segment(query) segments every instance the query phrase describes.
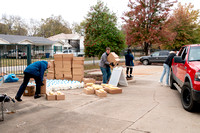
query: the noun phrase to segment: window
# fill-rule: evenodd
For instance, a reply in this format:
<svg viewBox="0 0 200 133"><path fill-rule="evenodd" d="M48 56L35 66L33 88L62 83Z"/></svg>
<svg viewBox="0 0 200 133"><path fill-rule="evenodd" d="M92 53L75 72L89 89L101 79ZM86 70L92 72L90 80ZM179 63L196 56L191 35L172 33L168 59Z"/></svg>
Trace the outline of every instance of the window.
<svg viewBox="0 0 200 133"><path fill-rule="evenodd" d="M155 52L151 55L154 57L159 56L159 52Z"/></svg>
<svg viewBox="0 0 200 133"><path fill-rule="evenodd" d="M54 50L55 54L57 52L62 52L62 46L54 46Z"/></svg>
<svg viewBox="0 0 200 133"><path fill-rule="evenodd" d="M181 57L182 55L182 60L186 60L187 51L187 47L186 46L183 50L182 54Z"/></svg>
<svg viewBox="0 0 200 133"><path fill-rule="evenodd" d="M189 57L189 61L200 61L200 46L195 46L190 48Z"/></svg>
<svg viewBox="0 0 200 133"><path fill-rule="evenodd" d="M158 54L161 56L166 56L170 53L167 51L163 51Z"/></svg>
<svg viewBox="0 0 200 133"><path fill-rule="evenodd" d="M35 46L35 50L38 51L44 51L44 46Z"/></svg>
<svg viewBox="0 0 200 133"><path fill-rule="evenodd" d="M178 56L181 56L183 51L185 47L182 47L178 54Z"/></svg>

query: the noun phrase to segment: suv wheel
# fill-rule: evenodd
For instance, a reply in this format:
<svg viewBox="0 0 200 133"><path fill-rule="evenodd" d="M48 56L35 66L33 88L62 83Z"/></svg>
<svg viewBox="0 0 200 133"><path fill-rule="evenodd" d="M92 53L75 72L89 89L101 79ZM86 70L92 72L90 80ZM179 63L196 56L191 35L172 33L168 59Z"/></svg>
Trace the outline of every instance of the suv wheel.
<svg viewBox="0 0 200 133"><path fill-rule="evenodd" d="M196 102L192 99L192 96L190 84L191 83L187 82L183 85L181 92L181 101L184 109L191 112L194 111L195 106Z"/></svg>
<svg viewBox="0 0 200 133"><path fill-rule="evenodd" d="M174 86L175 80L173 78L172 72L173 73L171 70L170 75L170 88L175 90L177 88Z"/></svg>
<svg viewBox="0 0 200 133"><path fill-rule="evenodd" d="M143 62L143 65L148 65L149 63L149 61L147 60L143 60L142 64Z"/></svg>

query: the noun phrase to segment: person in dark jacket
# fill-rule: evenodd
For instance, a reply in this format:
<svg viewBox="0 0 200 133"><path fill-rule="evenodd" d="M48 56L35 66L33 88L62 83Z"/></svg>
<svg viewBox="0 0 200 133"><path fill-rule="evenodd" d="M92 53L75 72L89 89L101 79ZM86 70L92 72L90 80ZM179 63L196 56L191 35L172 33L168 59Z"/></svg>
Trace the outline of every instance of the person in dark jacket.
<svg viewBox="0 0 200 133"><path fill-rule="evenodd" d="M43 83L43 76L45 71L50 67L50 63L49 63L46 61L37 61L33 63L26 67L26 69L24 71L24 78L23 82L20 87L15 97L16 100L20 102L21 101L22 101L21 97L24 92L26 88L28 83L29 83L30 78L34 78L36 85L36 91L34 96L35 100L36 98L40 98L41 97L40 94L40 89L43 84L42 81Z"/></svg>
<svg viewBox="0 0 200 133"><path fill-rule="evenodd" d="M109 63L107 60L107 57L110 53L110 49L108 46L106 49L106 52L102 54L100 61L100 64L99 64L101 71L103 75L103 82L105 85L108 81L111 75L111 73L110 66L108 65L110 65L114 66L113 63Z"/></svg>
<svg viewBox="0 0 200 133"><path fill-rule="evenodd" d="M133 64L134 57L132 53L131 49L128 49L126 56L125 54L125 58L126 70L127 78L132 78L133 77L132 74L134 63ZM129 68L130 70L130 76L128 75L129 73Z"/></svg>
<svg viewBox="0 0 200 133"><path fill-rule="evenodd" d="M164 69L163 68L163 72L159 81L159 83L162 83L165 73L166 75L166 82L165 86L169 86L169 72L171 67L172 61L174 57L175 55L176 57L176 52L175 51L171 51L168 56L166 60L163 65Z"/></svg>

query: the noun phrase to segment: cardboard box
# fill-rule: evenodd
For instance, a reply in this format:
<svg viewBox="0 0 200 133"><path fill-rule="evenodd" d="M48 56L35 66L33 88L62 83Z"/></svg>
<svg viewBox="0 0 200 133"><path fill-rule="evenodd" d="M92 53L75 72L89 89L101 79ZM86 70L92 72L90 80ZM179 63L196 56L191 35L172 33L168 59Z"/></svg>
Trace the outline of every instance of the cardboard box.
<svg viewBox="0 0 200 133"><path fill-rule="evenodd" d="M49 74L48 72L47 77L47 79L55 79L55 74Z"/></svg>
<svg viewBox="0 0 200 133"><path fill-rule="evenodd" d="M71 78L72 80L72 75L70 74L64 74L64 78Z"/></svg>
<svg viewBox="0 0 200 133"><path fill-rule="evenodd" d="M63 68L61 71L64 73L71 73L72 71L72 69L70 68Z"/></svg>
<svg viewBox="0 0 200 133"><path fill-rule="evenodd" d="M63 59L63 54L54 54L54 59L56 64L56 61L62 61Z"/></svg>
<svg viewBox="0 0 200 133"><path fill-rule="evenodd" d="M99 90L95 90L95 94L100 97L107 97L107 92L102 92Z"/></svg>
<svg viewBox="0 0 200 133"><path fill-rule="evenodd" d="M84 65L84 61L73 61L72 64L72 66L79 65Z"/></svg>
<svg viewBox="0 0 200 133"><path fill-rule="evenodd" d="M55 61L55 69L59 68L63 68L63 62L61 61Z"/></svg>
<svg viewBox="0 0 200 133"><path fill-rule="evenodd" d="M73 57L73 61L84 61L84 57Z"/></svg>
<svg viewBox="0 0 200 133"><path fill-rule="evenodd" d="M49 100L56 100L56 95L51 95L47 93L46 95L46 99Z"/></svg>
<svg viewBox="0 0 200 133"><path fill-rule="evenodd" d="M109 63L110 62L111 63L112 61L115 65L118 64L120 60L118 55L116 54L114 53L116 52L112 52L108 55L107 59Z"/></svg>
<svg viewBox="0 0 200 133"><path fill-rule="evenodd" d="M73 78L64 77L65 80L71 80L72 82Z"/></svg>
<svg viewBox="0 0 200 133"><path fill-rule="evenodd" d="M93 78L83 78L83 82L86 84L87 83L95 83L97 81Z"/></svg>
<svg viewBox="0 0 200 133"><path fill-rule="evenodd" d="M93 89L84 88L83 91L85 94L94 94L95 92L95 90Z"/></svg>
<svg viewBox="0 0 200 133"><path fill-rule="evenodd" d="M73 54L63 54L63 61L72 61L73 59Z"/></svg>
<svg viewBox="0 0 200 133"><path fill-rule="evenodd" d="M108 89L108 93L113 94L117 94L122 93L122 89L120 88L116 89Z"/></svg>
<svg viewBox="0 0 200 133"><path fill-rule="evenodd" d="M71 68L72 66L72 62L70 61L63 61L63 68Z"/></svg>
<svg viewBox="0 0 200 133"><path fill-rule="evenodd" d="M58 79L63 79L64 78L63 74L55 74L55 78Z"/></svg>
<svg viewBox="0 0 200 133"><path fill-rule="evenodd" d="M72 68L84 68L84 64L83 63L77 64L73 63L72 66Z"/></svg>
<svg viewBox="0 0 200 133"><path fill-rule="evenodd" d="M85 82L84 87L88 88L86 87L92 87L94 89L93 87L94 83L86 83ZM84 78L83 77L83 79L84 79Z"/></svg>
<svg viewBox="0 0 200 133"><path fill-rule="evenodd" d="M83 79L83 75L78 75L80 76L73 75L73 80L78 81L80 81L80 83Z"/></svg>
<svg viewBox="0 0 200 133"><path fill-rule="evenodd" d="M45 85L41 86L41 90L40 94L46 94L46 78L45 80L44 78L43 83Z"/></svg>
<svg viewBox="0 0 200 133"><path fill-rule="evenodd" d="M84 75L84 69L82 68L77 69L79 68L73 68L72 71L73 69L72 74L75 75Z"/></svg>
<svg viewBox="0 0 200 133"><path fill-rule="evenodd" d="M55 70L55 74L64 74L64 72L71 72L71 69L60 68L56 68Z"/></svg>
<svg viewBox="0 0 200 133"><path fill-rule="evenodd" d="M23 94L23 96L34 96L35 94L35 86L33 85L28 85L25 90Z"/></svg>
<svg viewBox="0 0 200 133"><path fill-rule="evenodd" d="M108 93L109 92L109 88L107 87L103 87L104 91L106 91Z"/></svg>
<svg viewBox="0 0 200 133"><path fill-rule="evenodd" d="M65 94L63 93L58 95L57 93L56 96L56 100L65 100Z"/></svg>

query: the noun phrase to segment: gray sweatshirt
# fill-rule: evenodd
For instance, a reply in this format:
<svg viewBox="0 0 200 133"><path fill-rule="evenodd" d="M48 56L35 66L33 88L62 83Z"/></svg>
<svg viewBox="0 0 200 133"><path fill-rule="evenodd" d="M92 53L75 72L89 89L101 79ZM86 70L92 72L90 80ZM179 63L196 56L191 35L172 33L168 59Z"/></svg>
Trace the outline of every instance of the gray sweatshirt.
<svg viewBox="0 0 200 133"><path fill-rule="evenodd" d="M110 63L107 61L107 53L106 52L102 54L99 66L104 68L108 67Z"/></svg>

